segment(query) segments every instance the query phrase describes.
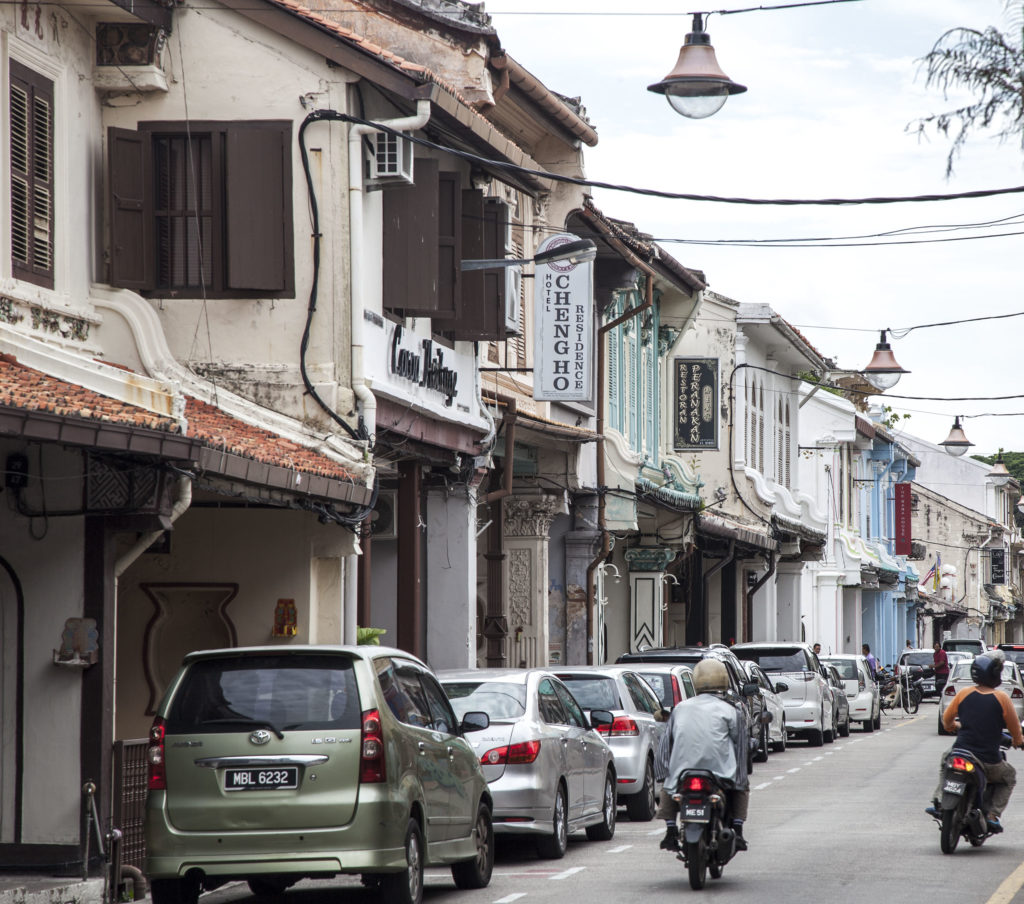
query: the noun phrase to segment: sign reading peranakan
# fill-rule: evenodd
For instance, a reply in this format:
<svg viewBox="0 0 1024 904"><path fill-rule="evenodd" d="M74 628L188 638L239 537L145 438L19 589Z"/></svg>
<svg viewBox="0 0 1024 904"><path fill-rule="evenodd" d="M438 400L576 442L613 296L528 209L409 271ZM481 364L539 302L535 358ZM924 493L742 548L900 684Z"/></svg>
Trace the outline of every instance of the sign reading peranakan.
<svg viewBox="0 0 1024 904"><path fill-rule="evenodd" d="M674 409L674 447L675 451L718 449L718 381L719 363L717 358L675 358L673 381Z"/></svg>
<svg viewBox="0 0 1024 904"><path fill-rule="evenodd" d="M592 263L573 263L568 260L536 265L534 285L535 298L534 335L534 399L545 401L593 401L593 337L595 326L593 316ZM580 240L570 233L548 237L540 246L538 252Z"/></svg>

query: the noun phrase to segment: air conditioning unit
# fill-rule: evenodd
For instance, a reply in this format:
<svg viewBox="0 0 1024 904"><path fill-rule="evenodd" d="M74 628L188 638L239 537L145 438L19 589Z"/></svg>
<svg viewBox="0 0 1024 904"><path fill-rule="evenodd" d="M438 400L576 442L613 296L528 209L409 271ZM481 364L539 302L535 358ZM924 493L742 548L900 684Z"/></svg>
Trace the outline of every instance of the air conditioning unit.
<svg viewBox="0 0 1024 904"><path fill-rule="evenodd" d="M391 133L376 132L368 136L368 178L379 183L413 183L413 163L414 159L413 146L406 135L399 135Z"/></svg>
<svg viewBox="0 0 1024 904"><path fill-rule="evenodd" d="M524 326L520 321L521 308L522 272L519 266L505 267L505 332L510 335L522 335Z"/></svg>
<svg viewBox="0 0 1024 904"><path fill-rule="evenodd" d="M520 256L514 254L511 225L512 225L512 210L510 205L502 199L490 197L485 199L485 203L496 211L496 222L502 230L499 241L499 245L503 250L505 255Z"/></svg>
<svg viewBox="0 0 1024 904"><path fill-rule="evenodd" d="M397 490L381 490L379 494L373 511L370 516L370 532L373 539L382 540L390 540L397 539L397 525L396 521L397 509Z"/></svg>

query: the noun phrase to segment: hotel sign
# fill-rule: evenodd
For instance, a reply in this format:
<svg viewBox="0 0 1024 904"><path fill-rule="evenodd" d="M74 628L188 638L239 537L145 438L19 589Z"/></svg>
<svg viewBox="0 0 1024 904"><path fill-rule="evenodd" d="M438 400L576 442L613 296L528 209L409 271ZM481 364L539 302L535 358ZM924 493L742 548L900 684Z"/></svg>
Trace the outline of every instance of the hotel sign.
<svg viewBox="0 0 1024 904"><path fill-rule="evenodd" d="M677 451L718 449L718 377L719 363L717 358L675 358L674 363L673 383L674 411L673 449Z"/></svg>
<svg viewBox="0 0 1024 904"><path fill-rule="evenodd" d="M535 269L534 292L535 315L534 320L534 399L544 401L572 401L591 402L593 397L593 339L595 327L593 313L592 262L576 264L564 260L545 264L538 264ZM540 246L538 253L579 239L575 235L561 234L547 238Z"/></svg>

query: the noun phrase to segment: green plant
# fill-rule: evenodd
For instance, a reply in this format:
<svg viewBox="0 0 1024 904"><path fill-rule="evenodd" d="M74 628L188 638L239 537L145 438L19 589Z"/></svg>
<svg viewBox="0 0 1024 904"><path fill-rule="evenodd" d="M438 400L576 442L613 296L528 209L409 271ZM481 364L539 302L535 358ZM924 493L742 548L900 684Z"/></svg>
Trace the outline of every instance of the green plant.
<svg viewBox="0 0 1024 904"><path fill-rule="evenodd" d="M388 632L385 629L366 627L357 627L357 644L376 645L380 645L380 637Z"/></svg>
<svg viewBox="0 0 1024 904"><path fill-rule="evenodd" d="M891 406L883 405L881 423L890 430L895 428L901 420L905 420L910 419L911 415L907 413L901 414L894 411Z"/></svg>

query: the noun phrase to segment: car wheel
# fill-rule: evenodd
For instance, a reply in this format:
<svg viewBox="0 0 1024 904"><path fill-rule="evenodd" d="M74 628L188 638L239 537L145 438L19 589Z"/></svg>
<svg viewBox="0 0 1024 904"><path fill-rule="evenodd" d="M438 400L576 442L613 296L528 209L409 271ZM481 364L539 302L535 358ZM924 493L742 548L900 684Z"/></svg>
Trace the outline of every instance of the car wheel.
<svg viewBox="0 0 1024 904"><path fill-rule="evenodd" d="M149 891L153 904L197 904L200 890L199 883L190 879L151 879L149 885Z"/></svg>
<svg viewBox="0 0 1024 904"><path fill-rule="evenodd" d="M396 904L421 904L424 884L424 848L421 829L416 820L410 819L407 826L405 841L406 868L402 872L382 874L380 888L383 899Z"/></svg>
<svg viewBox="0 0 1024 904"><path fill-rule="evenodd" d="M816 729L810 731L807 733L808 745L811 747L821 747L824 739L823 732Z"/></svg>
<svg viewBox="0 0 1024 904"><path fill-rule="evenodd" d="M874 718L870 718L861 723L863 732L870 733L874 731Z"/></svg>
<svg viewBox="0 0 1024 904"><path fill-rule="evenodd" d="M777 742L773 742L773 748L775 752L785 752L787 748L787 727L783 718L781 729L781 739Z"/></svg>
<svg viewBox="0 0 1024 904"><path fill-rule="evenodd" d="M755 762L766 762L769 757L769 750L768 729L767 725L762 724L758 746L754 754L753 758Z"/></svg>
<svg viewBox="0 0 1024 904"><path fill-rule="evenodd" d="M252 894L257 897L277 897L284 893L295 882L283 877L273 877L272 876L249 879L247 884Z"/></svg>
<svg viewBox="0 0 1024 904"><path fill-rule="evenodd" d="M478 808L477 818L472 831L476 854L472 859L451 865L451 871L454 882L459 889L478 889L487 887L490 881L494 862L494 836L491 811L487 804L481 801Z"/></svg>
<svg viewBox="0 0 1024 904"><path fill-rule="evenodd" d="M875 730L881 730L881 710L879 710L879 713L875 716L874 721L874 726Z"/></svg>
<svg viewBox="0 0 1024 904"><path fill-rule="evenodd" d="M587 827L586 832L588 839L598 841L607 841L612 839L615 832L617 813L616 784L613 773L609 771L606 775L602 809L603 818L601 823Z"/></svg>
<svg viewBox="0 0 1024 904"><path fill-rule="evenodd" d="M626 798L627 813L631 821L649 821L653 819L657 810L657 805L655 795L655 782L652 762L648 759L645 769L643 786L639 792Z"/></svg>
<svg viewBox="0 0 1024 904"><path fill-rule="evenodd" d="M565 855L568 839L568 818L565 786L559 784L555 798L552 823L553 833L549 836L542 836L537 839L536 848L539 856L545 859L561 859Z"/></svg>
<svg viewBox="0 0 1024 904"><path fill-rule="evenodd" d="M845 738L849 737L851 729L851 722L850 718L848 714L845 722L840 726L839 731L840 736Z"/></svg>
<svg viewBox="0 0 1024 904"><path fill-rule="evenodd" d="M937 732L938 735L943 736L948 734L944 728L942 717L942 713L940 712L938 717Z"/></svg>

